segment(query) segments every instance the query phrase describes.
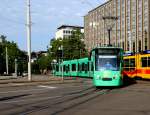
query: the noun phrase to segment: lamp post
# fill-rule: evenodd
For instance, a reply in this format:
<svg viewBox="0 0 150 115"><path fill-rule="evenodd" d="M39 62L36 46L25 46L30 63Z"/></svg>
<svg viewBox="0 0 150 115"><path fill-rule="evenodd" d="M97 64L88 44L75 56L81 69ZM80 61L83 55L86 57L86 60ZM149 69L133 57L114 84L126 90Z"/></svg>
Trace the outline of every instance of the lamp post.
<svg viewBox="0 0 150 115"><path fill-rule="evenodd" d="M108 40L108 46L112 46L111 41L111 33L112 29L115 24L115 23L112 24L111 22L111 25L106 25L109 27L107 28L108 34L108 38L109 42ZM118 20L118 17L110 16L105 16L103 17L104 23L104 25L106 20L110 21L114 21Z"/></svg>

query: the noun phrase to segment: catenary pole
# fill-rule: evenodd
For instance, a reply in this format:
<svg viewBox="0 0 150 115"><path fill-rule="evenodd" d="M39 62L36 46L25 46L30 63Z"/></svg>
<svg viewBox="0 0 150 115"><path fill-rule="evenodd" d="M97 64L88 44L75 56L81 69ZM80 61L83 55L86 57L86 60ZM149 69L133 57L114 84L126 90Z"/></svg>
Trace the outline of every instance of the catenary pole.
<svg viewBox="0 0 150 115"><path fill-rule="evenodd" d="M9 74L8 61L8 50L6 45L6 74L8 75Z"/></svg>
<svg viewBox="0 0 150 115"><path fill-rule="evenodd" d="M31 78L31 19L30 6L30 0L27 0L27 42L28 56L28 81L29 81L33 80Z"/></svg>
<svg viewBox="0 0 150 115"><path fill-rule="evenodd" d="M15 77L17 77L17 65L18 67L17 63L17 59L15 59Z"/></svg>

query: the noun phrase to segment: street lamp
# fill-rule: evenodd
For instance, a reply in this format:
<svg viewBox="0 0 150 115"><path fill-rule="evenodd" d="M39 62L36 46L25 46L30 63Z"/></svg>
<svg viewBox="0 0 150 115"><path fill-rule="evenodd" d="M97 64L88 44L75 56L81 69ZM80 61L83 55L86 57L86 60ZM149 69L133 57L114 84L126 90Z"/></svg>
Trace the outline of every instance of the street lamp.
<svg viewBox="0 0 150 115"><path fill-rule="evenodd" d="M109 39L108 44L110 46L112 46L111 41L111 33L112 29L115 24L115 23L112 24L111 22L109 26L107 23L108 29L107 27L108 35L108 41ZM105 22L106 20L110 21L114 21L118 20L118 17L110 16L105 16L103 17L104 23L105 26ZM108 21L108 23L109 23L109 22Z"/></svg>

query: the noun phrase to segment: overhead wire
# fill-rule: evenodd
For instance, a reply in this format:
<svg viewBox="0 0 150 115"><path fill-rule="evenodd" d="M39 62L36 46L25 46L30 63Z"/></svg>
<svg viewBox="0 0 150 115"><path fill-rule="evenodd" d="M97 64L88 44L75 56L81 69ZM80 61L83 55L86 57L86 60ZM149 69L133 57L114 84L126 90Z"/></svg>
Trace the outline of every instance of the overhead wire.
<svg viewBox="0 0 150 115"><path fill-rule="evenodd" d="M7 22L18 24L25 25L25 23L21 21L15 20L8 18L5 17L1 15L0 21L2 19L5 21L9 21Z"/></svg>
<svg viewBox="0 0 150 115"><path fill-rule="evenodd" d="M90 2L86 0L80 0L82 4L86 4L92 8L94 8L93 4Z"/></svg>

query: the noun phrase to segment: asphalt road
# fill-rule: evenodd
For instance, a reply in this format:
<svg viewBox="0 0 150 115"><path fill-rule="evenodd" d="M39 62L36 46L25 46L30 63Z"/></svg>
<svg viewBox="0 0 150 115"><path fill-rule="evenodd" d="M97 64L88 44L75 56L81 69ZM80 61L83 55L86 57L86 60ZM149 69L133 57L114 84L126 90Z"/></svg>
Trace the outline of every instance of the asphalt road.
<svg viewBox="0 0 150 115"><path fill-rule="evenodd" d="M142 82L125 87L119 88L102 88L96 89L92 86L91 81L85 81L82 83L72 83L62 84L42 85L26 86L10 87L0 88L0 114L3 115L149 115L150 113L150 81Z"/></svg>

